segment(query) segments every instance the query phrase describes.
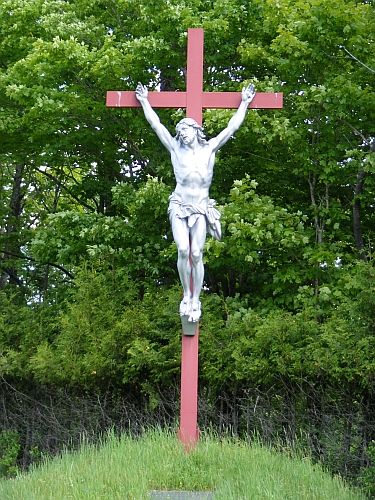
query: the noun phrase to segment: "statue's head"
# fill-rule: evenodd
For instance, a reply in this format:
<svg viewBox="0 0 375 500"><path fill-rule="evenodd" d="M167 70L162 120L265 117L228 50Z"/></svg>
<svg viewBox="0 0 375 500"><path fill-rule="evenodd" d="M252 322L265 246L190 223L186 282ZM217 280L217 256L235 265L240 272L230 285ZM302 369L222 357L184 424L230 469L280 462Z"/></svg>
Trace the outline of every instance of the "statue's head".
<svg viewBox="0 0 375 500"><path fill-rule="evenodd" d="M176 133L177 131L176 138L177 140L181 140L180 134L182 126L188 126L193 128L196 132L198 143L202 145L207 144L203 130L203 127L198 124L194 119L190 118L183 118L176 126Z"/></svg>

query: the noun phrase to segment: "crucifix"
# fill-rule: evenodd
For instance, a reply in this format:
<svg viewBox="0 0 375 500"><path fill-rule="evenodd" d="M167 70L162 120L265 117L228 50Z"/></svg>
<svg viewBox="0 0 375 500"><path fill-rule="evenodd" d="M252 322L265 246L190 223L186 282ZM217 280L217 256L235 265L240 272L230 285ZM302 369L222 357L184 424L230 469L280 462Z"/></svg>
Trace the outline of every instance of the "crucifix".
<svg viewBox="0 0 375 500"><path fill-rule="evenodd" d="M188 32L187 69L186 74L187 88L186 92L148 92L147 88L139 83L135 92L113 91L107 92L107 107L142 107L146 118L163 144L170 152L176 180L176 187L171 196L168 210L172 226L173 235L178 249L178 260L177 265L184 292L180 307L183 334L182 339L181 394L179 438L184 443L187 450L193 449L200 435L197 426L198 386L198 340L199 328L198 324L201 313L199 297L203 282L203 248L207 231L218 240L221 236L220 214L214 207L215 202L208 197L212 176L216 151L225 143L242 124L248 107L262 109L273 109L282 108L283 98L282 93L256 93L253 85L244 88L241 92L203 92L203 28L190 28ZM206 141L202 127L202 108L238 108L226 127L217 137ZM164 126L153 109L155 107L186 108L186 118L180 121L176 128L177 134L174 138Z"/></svg>

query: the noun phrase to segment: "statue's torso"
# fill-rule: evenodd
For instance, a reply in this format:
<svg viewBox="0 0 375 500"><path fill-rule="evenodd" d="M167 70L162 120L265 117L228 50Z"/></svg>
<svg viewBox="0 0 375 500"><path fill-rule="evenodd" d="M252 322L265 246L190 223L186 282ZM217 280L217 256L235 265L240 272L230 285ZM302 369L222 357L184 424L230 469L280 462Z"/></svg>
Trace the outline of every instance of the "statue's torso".
<svg viewBox="0 0 375 500"><path fill-rule="evenodd" d="M209 189L212 180L215 155L210 145L206 144L198 147L193 150L182 147L178 145L171 152L171 160L173 165L176 182L175 192L179 195L184 203L201 203L207 200L209 196Z"/></svg>

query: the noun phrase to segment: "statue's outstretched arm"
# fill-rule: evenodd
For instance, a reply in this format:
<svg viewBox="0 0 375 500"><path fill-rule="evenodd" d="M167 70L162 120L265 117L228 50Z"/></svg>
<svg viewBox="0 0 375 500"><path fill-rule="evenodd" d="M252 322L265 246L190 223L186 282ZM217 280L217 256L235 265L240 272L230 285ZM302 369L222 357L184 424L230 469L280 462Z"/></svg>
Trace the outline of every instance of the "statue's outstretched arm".
<svg viewBox="0 0 375 500"><path fill-rule="evenodd" d="M145 117L165 147L170 151L172 150L173 146L173 139L171 135L164 125L161 123L159 118L151 106L148 100L148 89L139 82L135 91L137 98L141 104L144 112Z"/></svg>
<svg viewBox="0 0 375 500"><path fill-rule="evenodd" d="M247 108L250 103L254 98L256 93L254 84L250 84L242 89L242 99L240 104L236 112L232 117L228 123L228 126L214 138L209 141L209 142L215 152L216 151L229 140L229 139L239 128L243 122L246 115Z"/></svg>

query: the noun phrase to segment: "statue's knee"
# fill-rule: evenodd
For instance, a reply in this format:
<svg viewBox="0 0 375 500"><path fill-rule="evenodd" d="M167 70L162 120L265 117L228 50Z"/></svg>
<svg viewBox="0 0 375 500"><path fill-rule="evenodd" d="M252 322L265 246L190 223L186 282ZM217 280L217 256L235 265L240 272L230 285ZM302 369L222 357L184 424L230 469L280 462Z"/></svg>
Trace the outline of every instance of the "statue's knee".
<svg viewBox="0 0 375 500"><path fill-rule="evenodd" d="M184 248L185 247L180 247L178 250L178 257L185 260L189 258L189 249L188 247Z"/></svg>
<svg viewBox="0 0 375 500"><path fill-rule="evenodd" d="M194 250L192 253L192 259L194 263L197 263L201 261L203 256L202 251L198 250Z"/></svg>

